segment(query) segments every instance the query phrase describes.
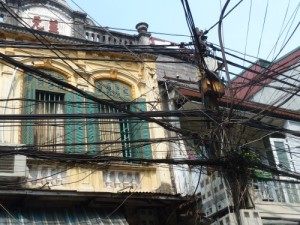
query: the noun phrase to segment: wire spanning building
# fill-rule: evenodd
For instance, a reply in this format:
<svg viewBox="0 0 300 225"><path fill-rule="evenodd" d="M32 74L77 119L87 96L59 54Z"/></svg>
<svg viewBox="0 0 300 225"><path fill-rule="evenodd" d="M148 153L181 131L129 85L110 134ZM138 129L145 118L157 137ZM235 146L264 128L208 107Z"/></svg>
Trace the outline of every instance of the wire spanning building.
<svg viewBox="0 0 300 225"><path fill-rule="evenodd" d="M234 91L233 97L228 93L217 101L218 110L213 114L206 109L203 103L203 96L200 92L196 69L179 66L175 71L185 70L177 74L161 63L157 68L161 88L166 92L164 109L173 110L198 110L198 116L173 117L178 127L195 132L195 140L174 143L173 157L185 154L189 159L196 159L223 157L227 164L223 166L210 166L188 171L174 167L174 173L176 177L185 177L177 180L176 188L201 194L200 208L211 225L253 224L259 225L274 224L299 224L300 193L299 188L299 162L298 158L299 150L299 98L298 94L300 53L299 48L292 51L274 62L268 62L259 60L244 71L227 86ZM234 201L234 195L239 188L243 194L237 198L240 203L239 215L235 213L237 206ZM239 175L240 183L234 186L231 178L235 174ZM235 112L230 119L231 123L225 120L231 111ZM238 215L240 222L236 220Z"/></svg>
<svg viewBox="0 0 300 225"><path fill-rule="evenodd" d="M152 164L141 160L166 159L168 155L164 127L172 127L168 123L142 114L148 111L160 111L158 85L155 66L156 56L139 47L149 43L150 35L147 31L147 23L138 23L136 36L107 30L94 24L85 13L73 11L65 0L38 1L34 0L24 1L8 0L0 2L2 22L0 24L1 54L0 75L1 101L0 144L0 196L1 200L0 213L0 224L100 224L176 224L176 208L187 199L175 193L171 180L170 166L166 164ZM23 118L15 118L18 114ZM115 116L122 113L122 117Z"/></svg>
<svg viewBox="0 0 300 225"><path fill-rule="evenodd" d="M184 43L177 44L150 36L147 23L136 24L137 35L133 35L109 30L96 24L85 13L72 10L65 0L8 0L0 2L0 90L0 224L74 224L179 225L199 224L222 225L240 224L274 225L299 224L299 167L297 157L299 144L298 86L299 48L275 62L257 61L226 86L234 91L224 95L224 85L218 75L222 67L222 59L210 53L204 39L199 40L201 59L206 66L199 69L196 65L197 54Z"/></svg>

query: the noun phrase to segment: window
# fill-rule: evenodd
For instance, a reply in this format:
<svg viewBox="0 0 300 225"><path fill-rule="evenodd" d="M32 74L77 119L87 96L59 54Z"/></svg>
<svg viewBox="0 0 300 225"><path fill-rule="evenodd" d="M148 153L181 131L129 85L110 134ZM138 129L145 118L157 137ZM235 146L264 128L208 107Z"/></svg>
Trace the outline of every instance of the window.
<svg viewBox="0 0 300 225"><path fill-rule="evenodd" d="M99 120L99 134L101 146L101 152L103 155L118 156L140 158L151 158L151 150L148 123L137 118L131 118L107 118ZM109 100L114 100L116 106L108 104L99 104L98 110L99 113L103 113L111 115L122 112L121 108L127 111L131 111L135 112L142 111L146 111L146 104L144 99L138 99L132 102L132 93L131 88L129 85L117 80L102 79L95 82L97 96ZM145 142L141 142L142 139Z"/></svg>
<svg viewBox="0 0 300 225"><path fill-rule="evenodd" d="M126 119L100 119L100 141L106 143L101 146L104 151L104 155L118 156L131 157L134 155L131 151L131 143L130 143L132 135L130 125L130 120L125 118ZM111 114L120 112L119 110L113 107L99 104L99 113L106 113ZM125 107L129 111L129 106Z"/></svg>
<svg viewBox="0 0 300 225"><path fill-rule="evenodd" d="M40 150L59 152L63 151L63 146L55 146L58 144L62 144L64 141L64 124L62 119L47 119L43 120L37 122L34 127L34 144L40 146ZM49 115L54 114L60 114L64 113L63 106L62 104L64 99L64 95L59 93L55 93L36 90L36 100L37 102L35 108L35 114L47 114Z"/></svg>
<svg viewBox="0 0 300 225"><path fill-rule="evenodd" d="M275 159L275 163L276 163L278 168L282 170L291 170L291 164L290 166L291 157L289 153L289 150L286 144L285 139L281 138L270 138L270 142L273 153Z"/></svg>
<svg viewBox="0 0 300 225"><path fill-rule="evenodd" d="M68 118L64 119L56 119L51 118L44 120L30 120L22 121L21 135L22 143L32 145L38 145L38 150L45 151L49 151L80 154L85 153L89 153L93 154L100 150L97 143L99 143L99 128L96 124L95 119L72 119ZM22 109L22 114L75 114L94 113L98 112L98 109L94 103L75 93L69 91L47 80L28 74L24 75L23 93L26 100L23 102ZM67 78L61 74L51 70L41 70L45 73L63 81L67 81ZM84 145L87 141L89 145Z"/></svg>
<svg viewBox="0 0 300 225"><path fill-rule="evenodd" d="M204 181L201 181L201 186L203 189L204 185Z"/></svg>
<svg viewBox="0 0 300 225"><path fill-rule="evenodd" d="M218 187L214 187L214 193L217 193L218 191Z"/></svg>
<svg viewBox="0 0 300 225"><path fill-rule="evenodd" d="M24 77L23 91L26 101L23 102L22 109L23 109L22 114L45 114L49 115L49 118L37 120L22 121L22 134L21 132L22 143L32 145L36 145L39 150L43 151L64 152L63 144L65 139L65 121L62 119L53 119L50 115L65 113L64 103L66 95L65 90L61 89L55 84L41 78L29 74L25 74ZM61 74L48 70L41 70L41 71L61 80L67 79Z"/></svg>
<svg viewBox="0 0 300 225"><path fill-rule="evenodd" d="M244 212L244 216L247 218L251 217L250 216L249 212Z"/></svg>
<svg viewBox="0 0 300 225"><path fill-rule="evenodd" d="M287 194L288 200L289 198L289 203L299 203L298 186L297 188L295 183L285 183L285 186L282 182L282 186L284 186Z"/></svg>
<svg viewBox="0 0 300 225"><path fill-rule="evenodd" d="M119 156L141 158L152 158L148 122L138 118L126 117L119 118L115 117L102 119L90 118L76 118L54 119L50 117L47 119L35 119L22 121L21 135L22 143L30 145L34 145L38 146L38 150L47 151L81 154L94 154L98 153L113 156ZM113 115L122 111L119 107L135 112L146 111L146 104L144 99L138 99L132 102L132 97L131 86L118 80L102 79L95 82L97 89L93 94L100 98L110 100L110 102L115 102L116 106L108 104L98 104L49 81L30 74L25 74L23 87L24 101L22 105L22 114L80 114L101 113ZM66 76L51 70L41 70L45 73L66 82L67 80Z"/></svg>
<svg viewBox="0 0 300 225"><path fill-rule="evenodd" d="M282 186L282 185L284 185L279 182L274 182L275 193L276 193L277 198L278 202L287 202L286 199L284 192L284 190Z"/></svg>
<svg viewBox="0 0 300 225"><path fill-rule="evenodd" d="M279 167L282 167L284 169L290 169L289 162L287 154L285 147L284 142L276 141L274 141L274 147L276 151L279 163Z"/></svg>

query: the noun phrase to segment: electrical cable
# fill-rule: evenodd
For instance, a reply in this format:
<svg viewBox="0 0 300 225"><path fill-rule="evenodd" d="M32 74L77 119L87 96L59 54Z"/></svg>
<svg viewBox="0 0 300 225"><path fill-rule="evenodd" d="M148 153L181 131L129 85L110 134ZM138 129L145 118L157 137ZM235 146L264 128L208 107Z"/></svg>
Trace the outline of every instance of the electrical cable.
<svg viewBox="0 0 300 225"><path fill-rule="evenodd" d="M257 57L259 56L260 49L263 35L264 31L265 24L267 16L269 4L269 0L267 0L265 11L265 13L263 23L261 34L258 48Z"/></svg>
<svg viewBox="0 0 300 225"><path fill-rule="evenodd" d="M224 16L222 16L221 20L225 19L236 7L237 9L237 6L244 0L240 0L237 4L230 9ZM218 22L217 22L209 28L210 29L204 31L204 34L206 34L216 26L220 23L220 18Z"/></svg>

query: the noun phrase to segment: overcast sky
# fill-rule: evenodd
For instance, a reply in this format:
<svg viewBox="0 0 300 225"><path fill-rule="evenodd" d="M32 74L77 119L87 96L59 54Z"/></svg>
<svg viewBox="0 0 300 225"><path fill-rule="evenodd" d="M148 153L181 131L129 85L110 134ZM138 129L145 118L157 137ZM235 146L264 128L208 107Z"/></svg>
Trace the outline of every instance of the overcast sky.
<svg viewBox="0 0 300 225"><path fill-rule="evenodd" d="M300 0L244 0L224 21L223 31L224 33L225 47L231 49L244 53L246 47L246 54L271 61L279 52L283 44L288 39L300 20ZM71 7L75 10L80 10L74 5L73 1L86 11L89 16L96 20L99 25L109 27L129 29L135 29L135 25L140 22L148 22L150 32L161 32L165 33L189 35L183 10L181 0L153 0L149 1L139 0L111 0L107 1L97 0L68 0ZM217 22L220 15L221 9L226 0L189 0L190 5L196 26L204 30L209 29L213 24ZM300 42L300 25L291 39L281 52L279 57L298 47ZM176 42L188 42L191 40L187 37L165 36L152 33L152 36ZM217 26L208 33L208 41L213 43L218 44ZM236 4L241 0L231 0L227 12ZM275 52L271 51L278 41ZM247 58L254 62L256 58ZM235 60L238 64L243 64L242 62Z"/></svg>

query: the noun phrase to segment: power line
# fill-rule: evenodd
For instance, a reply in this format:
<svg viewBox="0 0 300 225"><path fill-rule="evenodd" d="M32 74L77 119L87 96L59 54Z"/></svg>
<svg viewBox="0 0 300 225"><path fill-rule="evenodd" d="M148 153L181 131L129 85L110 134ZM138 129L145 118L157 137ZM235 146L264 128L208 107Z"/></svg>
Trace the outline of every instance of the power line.
<svg viewBox="0 0 300 225"><path fill-rule="evenodd" d="M263 23L261 34L258 48L257 57L259 56L260 49L263 35L264 31L265 24L268 10L269 5L269 1L267 0L265 11L265 13Z"/></svg>
<svg viewBox="0 0 300 225"><path fill-rule="evenodd" d="M240 0L237 4L228 11L222 18L222 20L225 19L237 6L244 0ZM207 30L203 33L206 34L216 26L219 24L220 20L213 25Z"/></svg>

